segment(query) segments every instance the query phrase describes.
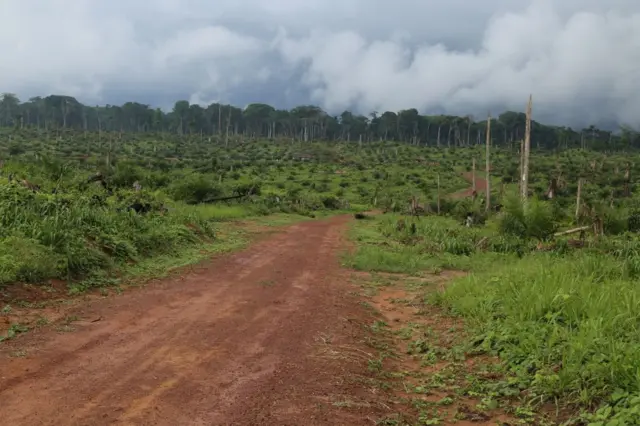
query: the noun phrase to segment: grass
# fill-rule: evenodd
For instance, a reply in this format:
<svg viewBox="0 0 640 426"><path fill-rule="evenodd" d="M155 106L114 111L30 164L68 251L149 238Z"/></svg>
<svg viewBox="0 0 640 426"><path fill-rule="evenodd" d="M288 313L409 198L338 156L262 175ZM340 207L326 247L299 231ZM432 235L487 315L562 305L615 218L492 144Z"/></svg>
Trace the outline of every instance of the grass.
<svg viewBox="0 0 640 426"><path fill-rule="evenodd" d="M587 249L569 251L561 244L551 252L536 252L530 240L500 234L496 222L480 228L466 228L450 218L426 217L416 221L415 232L408 226L398 226L400 216L386 215L371 221L356 221L351 230L351 236L359 245L357 252L348 254L344 262L358 270L414 275L448 269L464 270L470 273L448 283L444 291L431 293L425 302L463 319L466 325L464 346L466 352L500 357L500 375L508 381L475 380L476 394L512 399L514 385L522 399L518 411L523 415L555 406L562 421L599 425L640 424L640 353L637 348L640 340L640 296L637 243L625 237L607 237ZM412 339L411 327L406 326L398 332L402 339ZM482 248L476 245L484 238L488 239ZM420 342L414 340L412 348L419 347Z"/></svg>
<svg viewBox="0 0 640 426"><path fill-rule="evenodd" d="M406 228L400 231L396 229L398 222L405 220L397 215L386 215L377 221L360 224L350 229L350 238L360 244L359 250L345 258L345 264L355 269L370 272L382 272L416 274L423 271L437 272L443 270L456 270L465 271L486 269L499 264L508 264L516 259L518 255L507 252L509 242L505 239L495 242L495 251L483 253L476 253L476 245L487 233L471 228L464 228L454 219L443 217L432 217L411 222L416 224L416 232L412 233L410 229ZM503 243L507 248L502 248Z"/></svg>
<svg viewBox="0 0 640 426"><path fill-rule="evenodd" d="M216 222L234 220L248 217L255 216L256 212L248 206L244 205L205 204L193 205L195 206L180 205L180 207L176 209L176 213L180 214L185 217L196 217L200 221L212 221Z"/></svg>
<svg viewBox="0 0 640 426"><path fill-rule="evenodd" d="M581 253L562 258L552 255L532 255L509 267L498 268L494 271L470 275L453 283L441 297L441 302L455 313L464 316L475 331L475 343L478 349L499 355L510 371L526 383L530 397L542 400L560 400L565 404L588 408L596 407L604 401L619 403L634 398L640 388L640 353L637 345L640 338L640 291L636 281L625 277L622 265L613 259L594 254ZM636 414L629 414L629 420L640 421Z"/></svg>
<svg viewBox="0 0 640 426"><path fill-rule="evenodd" d="M173 271L187 266L196 264L214 255L226 253L244 248L251 241L245 231L235 230L222 237L210 242L191 247L186 247L178 253L165 254L146 259L134 264L123 264L118 269L97 273L91 277L78 282L74 282L69 285L69 294L77 294L96 287L119 286L143 283L152 279L159 279L167 276Z"/></svg>

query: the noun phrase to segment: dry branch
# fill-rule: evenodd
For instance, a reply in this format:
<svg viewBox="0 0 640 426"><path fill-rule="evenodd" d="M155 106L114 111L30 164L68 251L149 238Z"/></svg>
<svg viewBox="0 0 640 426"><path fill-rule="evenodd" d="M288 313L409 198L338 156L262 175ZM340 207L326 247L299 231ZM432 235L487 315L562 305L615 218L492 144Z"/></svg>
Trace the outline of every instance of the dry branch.
<svg viewBox="0 0 640 426"><path fill-rule="evenodd" d="M572 234L579 232L584 231L591 229L591 226L584 226L560 232L554 234L555 237L567 235Z"/></svg>

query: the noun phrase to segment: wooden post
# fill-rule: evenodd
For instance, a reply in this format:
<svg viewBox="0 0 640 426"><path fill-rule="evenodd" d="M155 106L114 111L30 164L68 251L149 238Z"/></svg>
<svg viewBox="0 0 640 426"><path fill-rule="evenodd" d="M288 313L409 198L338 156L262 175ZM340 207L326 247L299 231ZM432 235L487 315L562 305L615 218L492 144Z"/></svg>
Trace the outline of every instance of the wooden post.
<svg viewBox="0 0 640 426"><path fill-rule="evenodd" d="M227 147L228 149L229 139L229 131L231 115L231 106L229 106L229 111L227 119L226 129L225 142L225 147Z"/></svg>
<svg viewBox="0 0 640 426"><path fill-rule="evenodd" d="M526 122L524 143L522 179L522 199L526 200L528 196L529 163L530 147L531 120L532 108L532 96L530 95L526 113Z"/></svg>
<svg viewBox="0 0 640 426"><path fill-rule="evenodd" d="M440 187L440 175L438 172L437 177L437 214L440 215L441 210L441 206Z"/></svg>
<svg viewBox="0 0 640 426"><path fill-rule="evenodd" d="M487 121L486 146L486 210L490 212L491 206L491 193L490 170L490 148L491 142L490 144L491 138L491 114L489 113Z"/></svg>
<svg viewBox="0 0 640 426"><path fill-rule="evenodd" d="M476 161L475 157L473 157L472 162L472 190L475 194L476 190Z"/></svg>
<svg viewBox="0 0 640 426"><path fill-rule="evenodd" d="M577 222L579 215L580 212L581 196L583 182L583 178L579 178L578 183L577 193L576 206L575 217Z"/></svg>

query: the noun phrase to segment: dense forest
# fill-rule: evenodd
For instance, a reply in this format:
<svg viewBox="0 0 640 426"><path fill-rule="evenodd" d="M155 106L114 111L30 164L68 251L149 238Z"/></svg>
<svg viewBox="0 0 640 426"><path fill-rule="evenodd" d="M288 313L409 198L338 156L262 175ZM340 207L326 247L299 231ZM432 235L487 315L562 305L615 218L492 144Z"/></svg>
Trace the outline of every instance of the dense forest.
<svg viewBox="0 0 640 426"><path fill-rule="evenodd" d="M15 94L3 93L0 99L0 126L20 128L37 128L49 131L62 131L66 129L104 132L148 132L184 135L215 135L222 138L239 137L248 139L261 138L287 138L303 141L321 140L370 142L384 140L401 141L421 146L448 147L470 146L484 143L487 121L485 117L439 115L435 116L422 115L414 108L398 111L373 112L366 116L345 111L338 116L332 116L318 106L304 105L288 110L280 110L266 104L254 103L243 109L234 106L215 103L205 107L183 100L177 101L170 112L135 102L128 102L123 105L87 106L68 96L52 95L45 97L34 97L23 103ZM532 125L532 149L565 149L578 148L611 151L640 148L640 138L633 130L622 128L616 132L601 130L594 126L582 129L544 125L533 120ZM494 145L509 147L523 139L526 118L523 112L507 111L492 119L492 140Z"/></svg>

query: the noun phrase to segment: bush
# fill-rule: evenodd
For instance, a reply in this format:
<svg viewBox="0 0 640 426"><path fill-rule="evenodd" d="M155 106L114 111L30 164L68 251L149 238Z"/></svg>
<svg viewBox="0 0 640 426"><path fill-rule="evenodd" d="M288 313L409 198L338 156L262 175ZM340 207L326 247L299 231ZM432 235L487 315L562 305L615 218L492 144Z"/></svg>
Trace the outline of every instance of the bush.
<svg viewBox="0 0 640 426"><path fill-rule="evenodd" d="M0 240L0 285L18 281L32 283L40 282L48 278L59 277L63 275L63 257L55 254L53 250L42 245L37 240L13 236Z"/></svg>
<svg viewBox="0 0 640 426"><path fill-rule="evenodd" d="M522 238L534 238L542 241L547 240L553 235L557 228L551 206L547 203L541 201L536 198L530 199L525 205L519 197L515 196L511 196L506 199L499 221L499 229L502 234L507 235L516 236Z"/></svg>
<svg viewBox="0 0 640 426"><path fill-rule="evenodd" d="M214 179L205 175L196 174L192 174L177 180L169 187L168 191L174 200L186 202L188 204L197 204L222 195L222 189L216 184Z"/></svg>

